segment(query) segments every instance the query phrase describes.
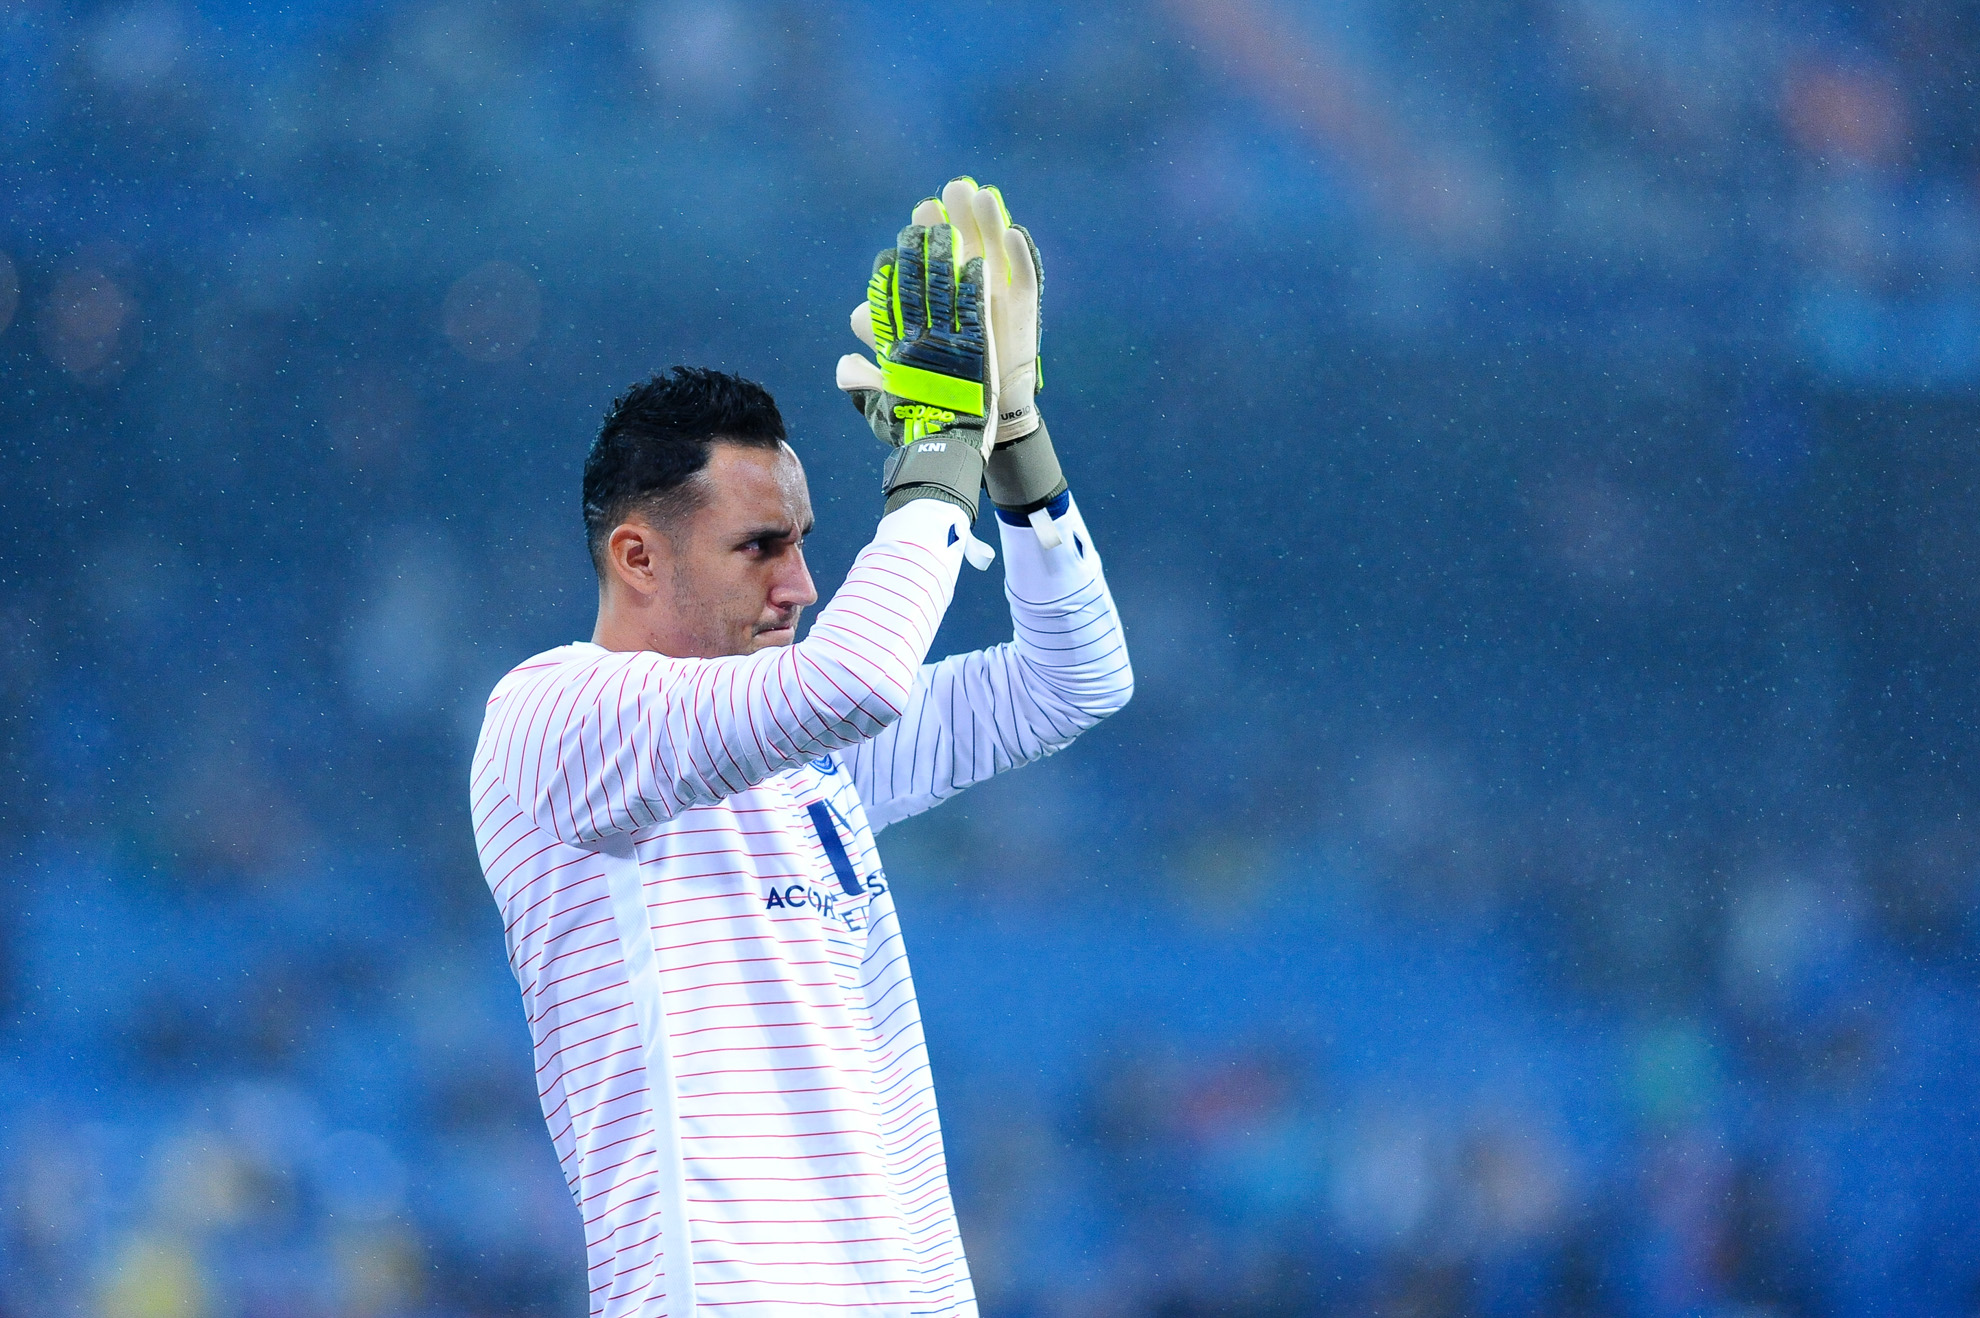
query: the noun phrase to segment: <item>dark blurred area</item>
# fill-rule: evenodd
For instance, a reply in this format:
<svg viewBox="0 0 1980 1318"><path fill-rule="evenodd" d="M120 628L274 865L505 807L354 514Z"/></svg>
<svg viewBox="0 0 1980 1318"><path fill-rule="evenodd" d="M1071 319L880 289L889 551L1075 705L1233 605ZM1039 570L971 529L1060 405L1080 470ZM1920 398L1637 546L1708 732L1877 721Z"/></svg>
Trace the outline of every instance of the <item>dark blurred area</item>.
<svg viewBox="0 0 1980 1318"><path fill-rule="evenodd" d="M988 1315L1952 1315L1980 1311L1979 789L1980 473L1980 23L1969 5L1683 0L818 6L762 1L0 4L0 811L9 912L0 929L0 1316L573 1316L586 1310L579 1225L541 1126L524 1023L467 827L466 761L487 689L514 661L590 632L593 592L576 513L580 455L613 393L665 364L711 364L762 379L783 403L821 515L811 562L827 590L871 531L879 453L830 380L873 251L952 173L1000 183L1045 252L1046 414L1109 563L1141 678L1135 703L1074 748L885 835L924 1001L966 1240ZM965 579L941 649L994 642L1006 626L995 574Z"/></svg>

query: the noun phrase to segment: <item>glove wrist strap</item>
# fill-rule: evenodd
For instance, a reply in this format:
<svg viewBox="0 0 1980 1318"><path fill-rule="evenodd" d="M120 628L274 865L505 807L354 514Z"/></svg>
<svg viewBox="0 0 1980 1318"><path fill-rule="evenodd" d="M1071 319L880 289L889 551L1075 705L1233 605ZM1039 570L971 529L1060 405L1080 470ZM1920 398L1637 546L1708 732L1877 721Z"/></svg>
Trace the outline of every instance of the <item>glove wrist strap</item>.
<svg viewBox="0 0 1980 1318"><path fill-rule="evenodd" d="M958 507L973 522L978 511L978 493L984 478L984 462L980 449L981 437L952 427L898 449L888 460L882 476L886 513L890 513L916 498L940 498Z"/></svg>
<svg viewBox="0 0 1980 1318"><path fill-rule="evenodd" d="M1046 426L1040 416L1035 429L1018 439L999 444L993 451L985 467L984 482L995 505L1005 511L1027 514L1045 506L1068 488Z"/></svg>

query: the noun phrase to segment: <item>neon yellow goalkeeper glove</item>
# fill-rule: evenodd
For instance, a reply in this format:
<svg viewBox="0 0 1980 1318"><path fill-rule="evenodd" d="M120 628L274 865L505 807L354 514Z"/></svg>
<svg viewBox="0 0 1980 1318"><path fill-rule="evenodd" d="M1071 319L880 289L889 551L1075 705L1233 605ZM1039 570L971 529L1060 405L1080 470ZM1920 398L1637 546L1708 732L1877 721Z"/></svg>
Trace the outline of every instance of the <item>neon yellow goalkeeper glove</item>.
<svg viewBox="0 0 1980 1318"><path fill-rule="evenodd" d="M853 353L839 360L838 386L850 394L877 436L894 448L882 477L888 513L914 499L932 497L952 503L974 520L987 452L986 417L992 401L992 352L983 317L983 262L963 252L958 230L939 218L933 223L913 223L901 230L895 245L876 255L865 306L867 326L879 365Z"/></svg>
<svg viewBox="0 0 1980 1318"><path fill-rule="evenodd" d="M1037 423L1034 397L1039 388L1040 306L1043 274L1037 248L1025 228L1013 224L999 190L993 186L980 187L966 176L951 180L942 191L942 213L962 232L965 254L983 256L994 358L998 369L996 392L1000 403L996 439L1001 444L1027 436Z"/></svg>
<svg viewBox="0 0 1980 1318"><path fill-rule="evenodd" d="M1061 539L1048 509L1067 488L1053 445L1034 402L1042 377L1040 367L1042 263L1030 232L1012 222L1000 192L994 186L979 188L971 178L952 179L943 191L941 208L964 233L965 250L983 253L990 322L992 357L997 372L995 444L986 467L986 485L998 510L1029 520L1045 549L1057 546Z"/></svg>

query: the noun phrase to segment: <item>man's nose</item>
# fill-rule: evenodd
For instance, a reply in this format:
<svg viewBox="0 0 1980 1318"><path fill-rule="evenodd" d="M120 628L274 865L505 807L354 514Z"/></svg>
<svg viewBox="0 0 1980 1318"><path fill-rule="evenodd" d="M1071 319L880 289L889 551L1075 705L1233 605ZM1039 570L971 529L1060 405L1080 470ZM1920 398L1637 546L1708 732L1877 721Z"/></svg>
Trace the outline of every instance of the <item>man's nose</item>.
<svg viewBox="0 0 1980 1318"><path fill-rule="evenodd" d="M807 607L816 602L818 595L801 550L793 550L780 572L772 590L771 601L778 608Z"/></svg>

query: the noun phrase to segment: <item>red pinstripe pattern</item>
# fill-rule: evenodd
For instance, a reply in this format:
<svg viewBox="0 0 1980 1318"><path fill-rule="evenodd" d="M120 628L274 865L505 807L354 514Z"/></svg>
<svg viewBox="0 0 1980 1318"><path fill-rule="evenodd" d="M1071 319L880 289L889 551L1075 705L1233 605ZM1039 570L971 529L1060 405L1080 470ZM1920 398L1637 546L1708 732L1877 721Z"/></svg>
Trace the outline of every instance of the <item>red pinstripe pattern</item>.
<svg viewBox="0 0 1980 1318"><path fill-rule="evenodd" d="M869 546L800 646L706 662L572 645L534 658L503 679L489 702L470 789L480 857L502 917L533 1040L545 1121L584 1222L593 1315L662 1318L681 1285L660 1266L669 1242L691 1241L697 1305L717 1314L776 1315L834 1310L892 1317L976 1312L954 1218L919 1016L889 892L846 894L805 808L825 799L846 827L841 839L861 881L881 877L877 851L849 774L810 761L875 736L911 704L921 662L952 593L961 548L947 545L948 515L926 507L905 535ZM672 1048L687 1223L665 1220L662 1162L638 1016L609 893L622 871L644 892ZM601 842L630 833L631 853Z"/></svg>

